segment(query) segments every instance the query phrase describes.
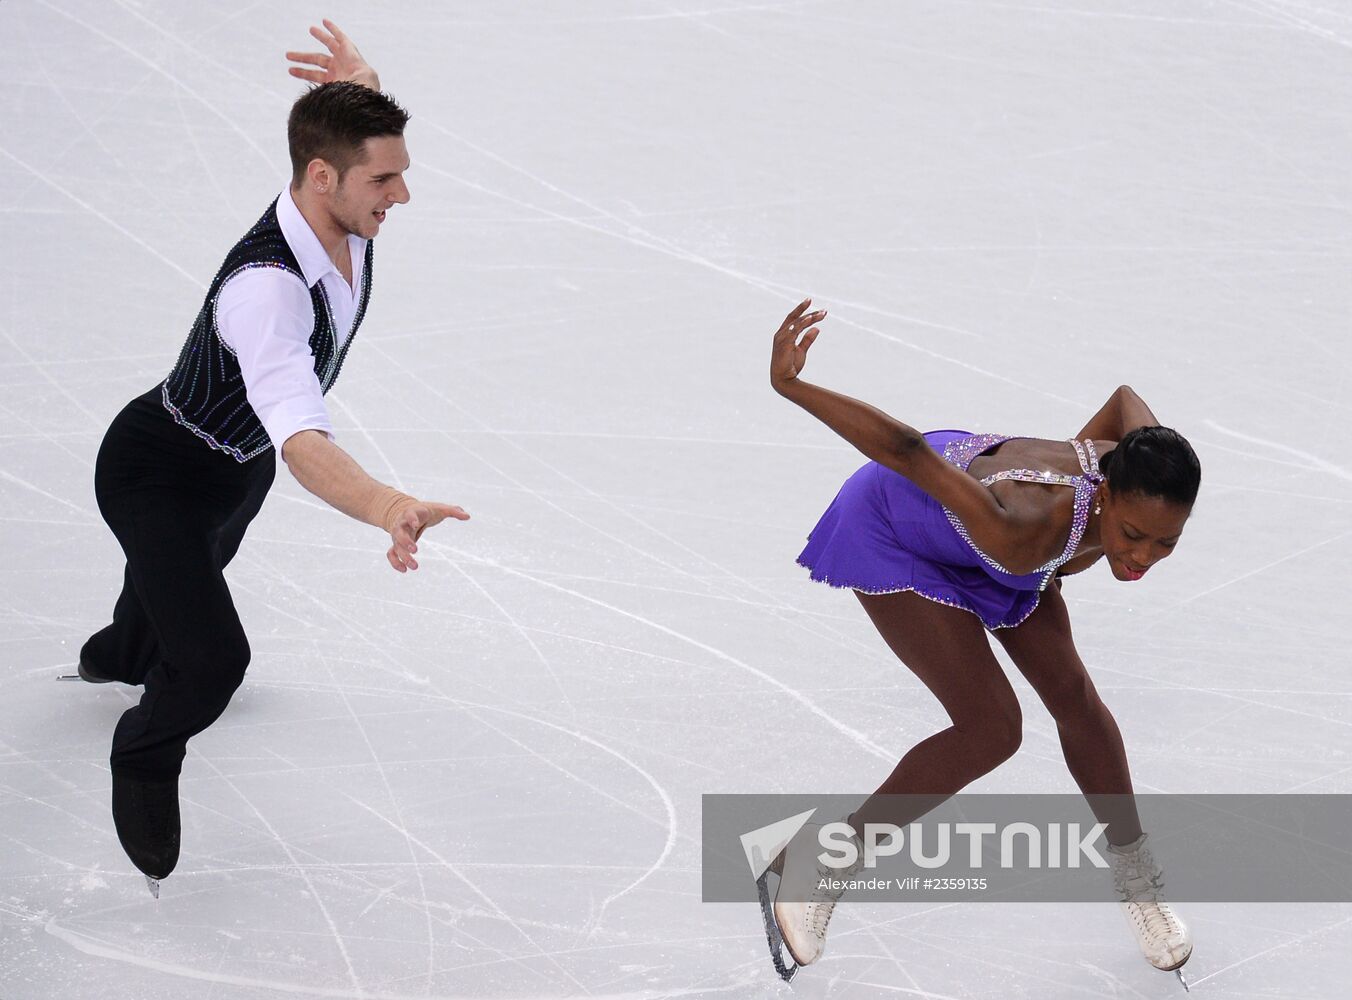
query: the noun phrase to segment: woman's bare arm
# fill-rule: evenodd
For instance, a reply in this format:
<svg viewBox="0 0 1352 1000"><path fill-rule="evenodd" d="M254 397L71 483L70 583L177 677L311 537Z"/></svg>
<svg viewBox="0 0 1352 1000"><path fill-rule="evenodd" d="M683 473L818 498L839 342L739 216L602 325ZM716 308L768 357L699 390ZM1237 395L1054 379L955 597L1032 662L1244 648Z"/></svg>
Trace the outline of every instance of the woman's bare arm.
<svg viewBox="0 0 1352 1000"><path fill-rule="evenodd" d="M979 548L1014 572L1030 571L1045 562L1039 542L1045 526L1042 520L1003 506L989 489L931 449L919 431L864 402L801 380L798 376L805 364L806 353L820 330L812 325L825 317L825 311L809 313L810 300L806 300L788 315L776 334L772 351L771 382L776 391L812 414L871 459L903 475L958 516Z"/></svg>
<svg viewBox="0 0 1352 1000"><path fill-rule="evenodd" d="M1095 440L1119 441L1130 431L1143 426L1156 426L1159 422L1146 403L1128 385L1122 385L1110 396L1108 400L1081 430L1077 436L1081 440L1088 438Z"/></svg>

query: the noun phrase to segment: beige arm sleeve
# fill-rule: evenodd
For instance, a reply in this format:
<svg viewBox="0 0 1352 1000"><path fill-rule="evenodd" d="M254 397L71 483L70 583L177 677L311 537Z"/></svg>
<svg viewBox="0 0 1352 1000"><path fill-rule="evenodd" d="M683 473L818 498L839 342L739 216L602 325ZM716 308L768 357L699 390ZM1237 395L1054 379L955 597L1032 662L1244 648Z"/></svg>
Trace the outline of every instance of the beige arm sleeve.
<svg viewBox="0 0 1352 1000"><path fill-rule="evenodd" d="M344 514L391 533L399 517L409 508L419 505L420 501L373 479L343 450L319 430L301 430L285 440L281 452L283 459L295 478L304 488Z"/></svg>

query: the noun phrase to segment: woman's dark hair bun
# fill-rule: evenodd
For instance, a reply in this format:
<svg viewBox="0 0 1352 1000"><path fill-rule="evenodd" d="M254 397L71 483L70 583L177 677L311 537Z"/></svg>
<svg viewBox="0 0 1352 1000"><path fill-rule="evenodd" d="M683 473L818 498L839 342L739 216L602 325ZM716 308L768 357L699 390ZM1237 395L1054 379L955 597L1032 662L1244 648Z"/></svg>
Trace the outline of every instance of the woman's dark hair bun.
<svg viewBox="0 0 1352 1000"><path fill-rule="evenodd" d="M1101 458L1100 467L1114 493L1123 494L1135 493L1147 497L1158 497L1187 506L1194 504L1200 485L1200 463L1189 442L1175 430L1161 426L1146 426L1133 429L1110 451Z"/></svg>

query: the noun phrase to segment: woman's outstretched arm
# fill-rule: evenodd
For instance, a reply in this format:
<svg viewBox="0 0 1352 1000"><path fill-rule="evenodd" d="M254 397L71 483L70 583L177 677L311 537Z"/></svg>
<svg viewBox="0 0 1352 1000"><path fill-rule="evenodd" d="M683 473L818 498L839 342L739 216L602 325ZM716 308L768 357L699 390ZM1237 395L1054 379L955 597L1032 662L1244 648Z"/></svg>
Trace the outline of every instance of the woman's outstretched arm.
<svg viewBox="0 0 1352 1000"><path fill-rule="evenodd" d="M1107 401L1078 434L1079 439L1089 438L1095 440L1119 441L1130 431L1142 426L1155 426L1160 423L1146 403L1127 384L1118 387Z"/></svg>
<svg viewBox="0 0 1352 1000"><path fill-rule="evenodd" d="M819 419L872 460L894 467L899 458L925 446L921 433L864 402L803 381L798 376L805 364L807 352L820 330L813 325L826 317L826 311L807 312L812 300L806 299L788 315L775 336L771 367L771 384L775 390ZM796 339L802 333L801 343Z"/></svg>
<svg viewBox="0 0 1352 1000"><path fill-rule="evenodd" d="M814 324L825 318L825 311L808 312L812 300L805 300L789 313L773 340L770 381L777 392L815 416L869 458L901 474L953 512L962 521L973 541L984 551L1016 573L1026 566L1029 571L1046 562L1041 543L1044 526L1039 520L1006 508L979 481L945 460L928 445L919 431L862 401L804 381L799 376L804 367L808 350L820 331Z"/></svg>

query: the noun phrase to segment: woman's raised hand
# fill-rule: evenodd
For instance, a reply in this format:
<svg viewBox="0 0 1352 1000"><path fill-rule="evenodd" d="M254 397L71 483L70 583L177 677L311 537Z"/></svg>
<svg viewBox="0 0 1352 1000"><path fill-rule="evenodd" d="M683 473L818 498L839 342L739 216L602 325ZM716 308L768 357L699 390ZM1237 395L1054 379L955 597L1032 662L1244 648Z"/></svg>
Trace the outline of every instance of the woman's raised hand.
<svg viewBox="0 0 1352 1000"><path fill-rule="evenodd" d="M826 315L826 311L807 312L812 303L809 298L804 300L789 313L774 337L770 370L771 382L776 389L796 379L805 366L807 352L820 330L812 325L821 321Z"/></svg>

